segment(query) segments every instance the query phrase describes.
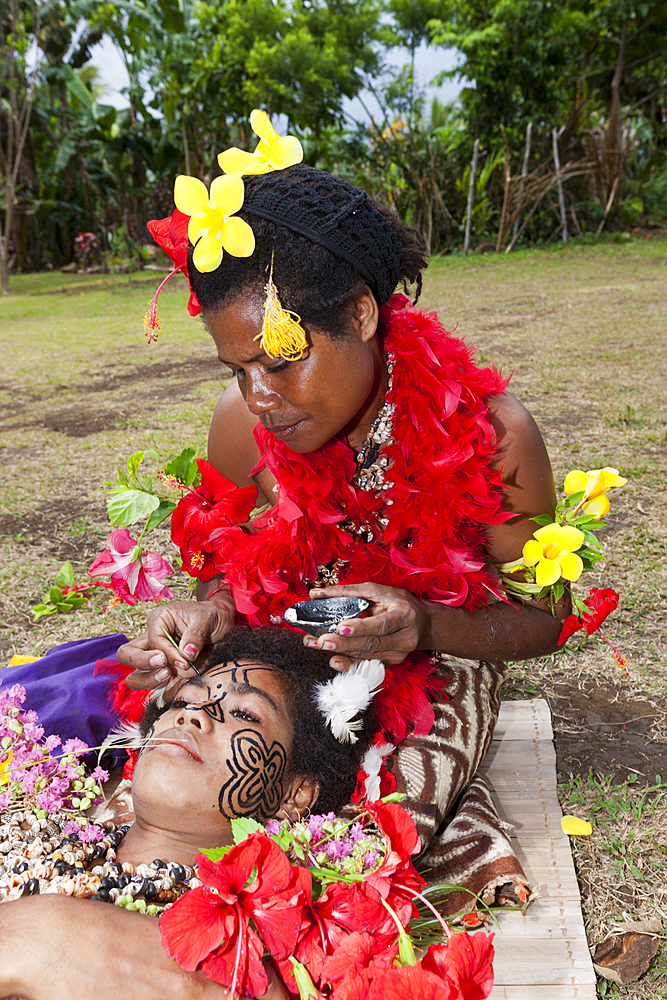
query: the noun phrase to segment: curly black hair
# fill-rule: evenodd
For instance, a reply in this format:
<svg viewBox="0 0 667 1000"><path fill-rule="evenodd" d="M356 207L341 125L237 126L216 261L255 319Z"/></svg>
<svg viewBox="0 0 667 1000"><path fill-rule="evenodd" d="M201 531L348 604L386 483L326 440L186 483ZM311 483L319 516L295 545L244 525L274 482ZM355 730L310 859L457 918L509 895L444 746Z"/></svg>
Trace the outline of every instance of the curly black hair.
<svg viewBox="0 0 667 1000"><path fill-rule="evenodd" d="M362 728L355 732L357 743L341 743L333 736L314 700L314 686L337 675L329 665L330 654L304 646L302 634L287 629L267 628L252 628L239 626L232 629L222 641L214 645L203 674L220 664L243 659L252 659L275 668L285 678L287 705L294 728L294 733L288 773L308 777L319 783L320 793L315 807L318 813L336 811L349 801L354 790L361 761L373 738L375 731L372 704L362 716ZM159 707L149 701L140 724L141 734L145 736L154 722L170 705Z"/></svg>
<svg viewBox="0 0 667 1000"><path fill-rule="evenodd" d="M192 262L193 246L188 249L188 269L190 282L204 311L222 308L241 296L262 291L273 260L273 277L284 307L297 313L306 327L311 326L334 339L344 338L349 326L351 304L368 284L381 305L399 283L416 283L416 302L421 290L421 273L428 263L427 247L423 238L416 230L402 224L395 212L375 197L365 195L348 183L325 173L300 166L256 177L245 177L246 204L251 205L255 188L262 184L264 204L273 184L278 206L284 199L284 189L291 177L295 211L301 207L298 199L304 180L320 174L344 205L346 199L363 196L365 213L352 211L345 218L339 234L343 240L351 236L362 240L357 258L369 262L367 273L384 271L385 256L399 255L392 263L389 292L379 297L374 282L369 280L348 260L299 232L244 206L237 214L251 225L255 236L255 251L250 257L235 257L225 252L221 265L214 272L200 273ZM354 233L354 228L362 230L375 213L379 213L377 241L363 245L363 232ZM328 227L335 215L329 214L323 221Z"/></svg>

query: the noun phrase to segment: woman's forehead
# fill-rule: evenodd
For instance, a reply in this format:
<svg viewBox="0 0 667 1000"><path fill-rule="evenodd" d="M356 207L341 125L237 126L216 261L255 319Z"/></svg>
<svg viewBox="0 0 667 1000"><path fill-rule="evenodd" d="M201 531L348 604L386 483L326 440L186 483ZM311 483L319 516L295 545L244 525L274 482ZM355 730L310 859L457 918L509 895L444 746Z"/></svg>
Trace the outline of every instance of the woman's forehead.
<svg viewBox="0 0 667 1000"><path fill-rule="evenodd" d="M196 700L196 691L201 692L200 698L214 698L224 693L255 694L265 698L277 708L279 707L270 695L281 696L285 687L284 674L273 666L254 659L249 658L231 660L217 665L206 671L200 676L185 680L176 693L181 696L186 689L189 696Z"/></svg>

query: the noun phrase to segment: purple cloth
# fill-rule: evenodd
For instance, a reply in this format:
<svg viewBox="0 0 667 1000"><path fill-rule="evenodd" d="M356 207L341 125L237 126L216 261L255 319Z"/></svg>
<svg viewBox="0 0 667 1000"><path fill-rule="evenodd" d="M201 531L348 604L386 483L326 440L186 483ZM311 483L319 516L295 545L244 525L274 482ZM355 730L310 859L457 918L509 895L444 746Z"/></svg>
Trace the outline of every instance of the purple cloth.
<svg viewBox="0 0 667 1000"><path fill-rule="evenodd" d="M0 681L5 688L17 683L25 687L27 696L23 708L36 710L46 735L58 734L64 740L77 737L92 747L99 745L119 721L118 715L109 708L110 674L104 673L94 676L95 663L99 659L115 659L118 647L128 641L122 633L91 639L67 643L54 647L37 662L0 669Z"/></svg>

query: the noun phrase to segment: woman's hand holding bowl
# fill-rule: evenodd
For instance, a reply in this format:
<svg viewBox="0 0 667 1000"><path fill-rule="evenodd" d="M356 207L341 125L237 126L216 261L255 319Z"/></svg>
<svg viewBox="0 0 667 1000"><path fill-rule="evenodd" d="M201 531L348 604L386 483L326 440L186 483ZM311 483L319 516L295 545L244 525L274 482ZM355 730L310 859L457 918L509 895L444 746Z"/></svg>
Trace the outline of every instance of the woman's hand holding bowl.
<svg viewBox="0 0 667 1000"><path fill-rule="evenodd" d="M176 602L150 611L147 617L147 631L119 648L117 658L124 665L134 667L136 671L127 678L128 687L137 690L149 689L162 685L172 677L192 677L194 670L193 665L206 646L221 640L231 627L234 620L233 611L226 601L205 600ZM167 637L172 635L177 646Z"/></svg>
<svg viewBox="0 0 667 1000"><path fill-rule="evenodd" d="M366 617L346 620L339 623L336 634L327 633L317 638L308 635L303 638L306 645L320 648L334 653L329 663L335 670L348 670L352 662L362 659L377 658L388 664L400 663L412 652L418 648L427 627L429 618L426 605L406 590L365 582L310 590L310 598L350 596L364 598L372 602Z"/></svg>

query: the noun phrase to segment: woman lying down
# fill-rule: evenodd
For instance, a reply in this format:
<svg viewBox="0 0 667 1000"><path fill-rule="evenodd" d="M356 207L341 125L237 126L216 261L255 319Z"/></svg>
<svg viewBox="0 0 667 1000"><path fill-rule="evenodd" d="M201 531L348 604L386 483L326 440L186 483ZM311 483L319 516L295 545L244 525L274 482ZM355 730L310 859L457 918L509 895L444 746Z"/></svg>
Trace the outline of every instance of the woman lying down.
<svg viewBox="0 0 667 1000"><path fill-rule="evenodd" d="M65 877L75 848L74 871L102 866L96 898L113 902L133 881L148 904L173 900L194 877L193 867L198 850L233 844L231 821L238 817L297 819L308 812L324 813L337 810L351 798L361 760L372 737L371 709L359 716L356 743L336 740L314 698L318 687L338 675L328 666L329 654L303 646L301 635L273 629L234 629L216 648L202 675L176 682L162 707L149 703L140 728L144 742L131 785L136 822L109 835L100 844L58 846L63 857L52 863L54 879ZM94 1000L114 996L150 998L228 997L229 991L196 973L185 973L162 949L158 921L122 908L61 895L42 878L39 894L22 897L0 908L0 997L20 996L32 1000ZM269 968L269 990L264 996L277 999L289 995ZM164 891L164 868L176 863L170 874L174 887ZM44 873L48 858L27 862Z"/></svg>

